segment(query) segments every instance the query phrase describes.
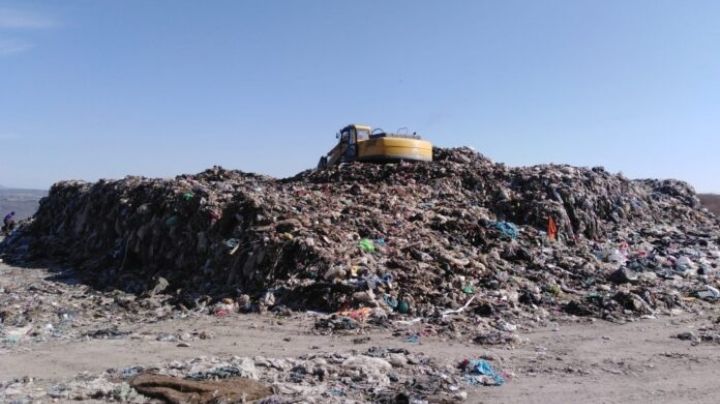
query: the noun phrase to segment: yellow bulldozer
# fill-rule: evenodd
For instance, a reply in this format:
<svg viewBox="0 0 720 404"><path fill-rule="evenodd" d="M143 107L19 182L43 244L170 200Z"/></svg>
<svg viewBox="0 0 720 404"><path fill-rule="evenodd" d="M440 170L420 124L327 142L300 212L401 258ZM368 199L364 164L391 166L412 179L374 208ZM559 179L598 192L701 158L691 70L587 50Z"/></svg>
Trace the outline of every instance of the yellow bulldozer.
<svg viewBox="0 0 720 404"><path fill-rule="evenodd" d="M337 145L326 155L322 156L318 164L319 169L335 165L354 161L381 162L388 162L405 160L422 161L432 161L432 145L429 141L423 140L416 134L402 133L387 133L378 128L373 129L369 126L357 124L351 124L340 130L336 136L339 140Z"/></svg>

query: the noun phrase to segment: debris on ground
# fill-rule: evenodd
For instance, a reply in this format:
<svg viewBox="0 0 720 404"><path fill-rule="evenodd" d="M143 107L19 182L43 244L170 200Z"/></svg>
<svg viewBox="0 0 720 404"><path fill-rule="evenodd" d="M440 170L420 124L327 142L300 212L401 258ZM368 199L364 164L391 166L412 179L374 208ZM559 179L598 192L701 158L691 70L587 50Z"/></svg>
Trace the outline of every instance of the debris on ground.
<svg viewBox="0 0 720 404"><path fill-rule="evenodd" d="M464 370L466 374L465 377L468 383L472 384L489 385L499 386L504 384L506 382L505 377L498 373L488 361L483 359L469 360L465 359L460 365L460 368Z"/></svg>
<svg viewBox="0 0 720 404"><path fill-rule="evenodd" d="M172 403L250 402L267 403L291 403L299 401L313 403L378 402L457 402L459 397L467 397L466 389L474 387L465 385L461 370L452 366L442 366L423 354L412 354L405 350L374 347L363 353L316 353L295 358L239 357L203 357L182 361L174 361L150 367L136 366L120 369L110 369L99 375L84 373L69 380L52 384L43 389L38 389L38 382L30 379L14 380L0 385L0 399L19 402L42 399L82 400L89 399L125 402L147 402L149 397Z"/></svg>

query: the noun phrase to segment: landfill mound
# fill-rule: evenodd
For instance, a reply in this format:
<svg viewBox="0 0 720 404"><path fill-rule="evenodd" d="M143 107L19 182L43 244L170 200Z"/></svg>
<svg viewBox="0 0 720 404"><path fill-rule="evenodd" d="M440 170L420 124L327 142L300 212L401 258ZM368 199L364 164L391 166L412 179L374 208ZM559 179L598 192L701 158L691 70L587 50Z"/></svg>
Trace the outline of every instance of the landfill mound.
<svg viewBox="0 0 720 404"><path fill-rule="evenodd" d="M691 186L674 180L630 180L598 168L578 168L560 164L513 168L493 162L468 148L436 149L432 163L349 164L301 173L292 178L278 179L215 167L195 175L182 175L170 180L136 177L92 183L66 180L53 186L33 219L5 241L0 248L10 263L42 262L75 267L92 285L140 293L170 293L186 306L206 296L246 310L281 307L330 311L370 306L393 315L437 317L453 308L485 316L506 315L536 317L549 311L603 317L642 315L683 306L689 297L716 299L720 235L718 219L701 206Z"/></svg>

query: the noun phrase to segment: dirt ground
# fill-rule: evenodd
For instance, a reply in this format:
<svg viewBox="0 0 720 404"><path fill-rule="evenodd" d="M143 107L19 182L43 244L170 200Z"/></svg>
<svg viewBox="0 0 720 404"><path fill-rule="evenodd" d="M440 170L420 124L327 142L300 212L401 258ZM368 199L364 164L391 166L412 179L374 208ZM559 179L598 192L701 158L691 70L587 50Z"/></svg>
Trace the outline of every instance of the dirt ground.
<svg viewBox="0 0 720 404"><path fill-rule="evenodd" d="M81 372L99 373L108 368L139 365L148 366L161 362L219 355L290 357L321 350L325 352L359 350L375 346L402 348L432 356L441 363L456 364L464 359L485 355L492 358L496 366L513 377L501 387L468 387L468 403L646 403L720 403L720 344L709 342L695 343L675 338L677 334L698 329L718 320L720 311L715 311L640 320L622 325L599 321L589 321L558 324L521 333L522 343L514 347L488 347L450 341L440 337L425 337L416 345L387 331L374 330L364 334L364 340L358 342L358 335L329 336L312 333L314 318L309 314L299 314L290 318L279 318L269 314L233 314L221 318L205 315L134 322L121 324L117 331L125 337L111 338L54 338L6 347L0 351L0 382L30 375L38 388L69 378ZM10 293L10 285L31 284L41 280L45 282L51 274L42 269L22 269L0 264L0 293ZM210 331L214 337L181 344L156 336ZM84 327L101 325L108 319L100 317L94 322L85 323Z"/></svg>

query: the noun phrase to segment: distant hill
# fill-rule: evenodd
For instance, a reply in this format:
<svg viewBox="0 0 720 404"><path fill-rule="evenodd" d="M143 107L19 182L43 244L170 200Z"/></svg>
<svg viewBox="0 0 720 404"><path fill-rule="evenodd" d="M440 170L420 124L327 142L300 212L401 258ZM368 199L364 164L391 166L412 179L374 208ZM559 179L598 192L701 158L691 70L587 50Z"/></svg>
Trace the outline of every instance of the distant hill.
<svg viewBox="0 0 720 404"><path fill-rule="evenodd" d="M700 194L699 197L703 205L704 206L717 215L720 215L720 195L716 194Z"/></svg>
<svg viewBox="0 0 720 404"><path fill-rule="evenodd" d="M47 195L47 190L15 189L0 186L0 218L12 211L16 211L16 218L19 220L27 218L34 214L38 207L39 200Z"/></svg>

